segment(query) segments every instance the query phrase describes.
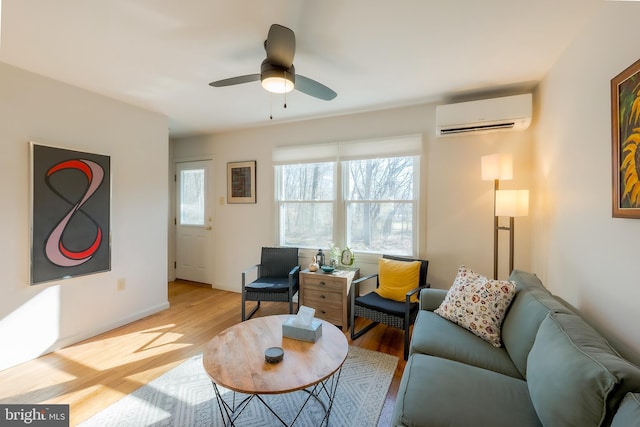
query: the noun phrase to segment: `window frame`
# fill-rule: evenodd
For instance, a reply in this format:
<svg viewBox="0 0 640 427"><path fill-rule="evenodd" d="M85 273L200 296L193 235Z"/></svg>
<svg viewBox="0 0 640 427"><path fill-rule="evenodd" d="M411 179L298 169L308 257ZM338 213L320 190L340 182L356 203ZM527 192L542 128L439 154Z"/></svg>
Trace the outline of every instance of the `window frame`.
<svg viewBox="0 0 640 427"><path fill-rule="evenodd" d="M412 253L395 253L395 251L371 251L353 250L360 255L360 259L387 254L394 254L410 257L417 257L420 251L420 229L423 221L420 217L421 204L420 189L422 157L422 135L417 134L396 137L334 143L315 144L274 148L273 153L274 177L276 189L274 197L277 230L275 236L280 246L288 246L284 243L283 204L293 202L281 200L283 189L281 166L294 164L334 162L334 186L333 235L327 242L317 242L318 246L297 246L304 250L330 249L333 244L343 249L349 240L347 199L346 198L348 181L345 176L348 171L348 161L358 160L377 159L400 157L413 157L413 199L405 200L375 200L358 202L408 203L412 205L412 230L411 237Z"/></svg>

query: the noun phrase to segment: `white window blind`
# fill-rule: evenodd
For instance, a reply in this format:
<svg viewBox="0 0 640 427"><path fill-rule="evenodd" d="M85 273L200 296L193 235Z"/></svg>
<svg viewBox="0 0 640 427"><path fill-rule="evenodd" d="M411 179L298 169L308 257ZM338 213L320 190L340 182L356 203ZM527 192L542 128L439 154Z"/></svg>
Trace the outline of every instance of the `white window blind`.
<svg viewBox="0 0 640 427"><path fill-rule="evenodd" d="M336 161L338 154L338 145L335 143L328 143L326 144L319 144L283 147L274 148L272 152L272 160L274 165L312 163L327 162Z"/></svg>
<svg viewBox="0 0 640 427"><path fill-rule="evenodd" d="M345 142L339 143L338 158L340 161L349 160L357 160L378 158L420 155L422 150L422 140L421 135L410 135L400 137L380 139Z"/></svg>
<svg viewBox="0 0 640 427"><path fill-rule="evenodd" d="M301 163L312 163L328 161L337 161L405 156L416 156L422 153L422 138L420 134L395 137L365 140L295 146L277 147L272 150L272 160L274 165Z"/></svg>

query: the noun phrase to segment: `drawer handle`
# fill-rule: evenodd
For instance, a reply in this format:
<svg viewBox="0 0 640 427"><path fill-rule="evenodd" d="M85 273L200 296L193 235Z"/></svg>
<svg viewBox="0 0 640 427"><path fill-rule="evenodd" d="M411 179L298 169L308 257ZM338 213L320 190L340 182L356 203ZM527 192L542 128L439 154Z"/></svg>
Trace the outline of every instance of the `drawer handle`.
<svg viewBox="0 0 640 427"><path fill-rule="evenodd" d="M324 295L319 296L323 299L324 299L327 297Z"/></svg>
<svg viewBox="0 0 640 427"><path fill-rule="evenodd" d="M326 311L322 310L321 311L322 314L326 314Z"/></svg>
<svg viewBox="0 0 640 427"><path fill-rule="evenodd" d="M323 281L322 281L318 284L322 285L326 285L327 284Z"/></svg>

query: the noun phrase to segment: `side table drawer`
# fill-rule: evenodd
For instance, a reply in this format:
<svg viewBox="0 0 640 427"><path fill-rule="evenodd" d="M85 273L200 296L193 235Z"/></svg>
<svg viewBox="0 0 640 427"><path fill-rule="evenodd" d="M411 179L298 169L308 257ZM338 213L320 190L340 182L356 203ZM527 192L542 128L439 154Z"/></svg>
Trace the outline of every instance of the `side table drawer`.
<svg viewBox="0 0 640 427"><path fill-rule="evenodd" d="M347 331L349 326L351 285L352 280L359 277L359 269L352 270L339 270L331 274L326 274L322 272L311 272L307 270L300 271L300 304L313 308L317 317L335 325L340 325L343 331Z"/></svg>
<svg viewBox="0 0 640 427"><path fill-rule="evenodd" d="M321 290L307 289L304 294L304 298L303 305L316 309L315 316L331 323L341 325L343 324L342 313L342 295L335 292L328 292Z"/></svg>
<svg viewBox="0 0 640 427"><path fill-rule="evenodd" d="M306 275L304 278L304 283L305 289L312 289L329 291L338 292L342 292L344 287L346 286L344 280L334 278L329 275L324 277L319 275Z"/></svg>

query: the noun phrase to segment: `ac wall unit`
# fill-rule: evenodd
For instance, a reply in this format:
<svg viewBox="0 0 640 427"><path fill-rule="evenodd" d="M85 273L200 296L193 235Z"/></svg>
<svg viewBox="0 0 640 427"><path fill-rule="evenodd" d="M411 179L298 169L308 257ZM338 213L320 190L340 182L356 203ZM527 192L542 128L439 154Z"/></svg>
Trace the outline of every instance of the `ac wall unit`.
<svg viewBox="0 0 640 427"><path fill-rule="evenodd" d="M464 133L497 131L502 130L523 130L528 128L531 122L532 110L532 94L527 94L487 99L436 106L436 132L438 136L444 136Z"/></svg>

